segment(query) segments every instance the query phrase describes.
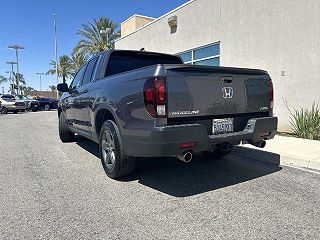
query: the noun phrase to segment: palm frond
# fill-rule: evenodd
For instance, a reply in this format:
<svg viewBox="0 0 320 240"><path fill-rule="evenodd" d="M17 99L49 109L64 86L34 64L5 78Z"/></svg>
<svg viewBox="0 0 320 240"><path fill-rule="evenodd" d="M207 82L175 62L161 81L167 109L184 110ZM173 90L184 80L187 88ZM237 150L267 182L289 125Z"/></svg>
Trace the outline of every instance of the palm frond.
<svg viewBox="0 0 320 240"><path fill-rule="evenodd" d="M119 32L117 29L119 25L108 18L104 17L100 17L99 19L94 19L93 22L89 21L88 24L83 24L81 29L77 30L77 34L83 37L79 42L75 48L75 52L76 51L86 52L90 54L94 54L114 47L113 40L119 36ZM104 33L100 33L100 30L104 30L107 28L111 29L111 31ZM107 39L109 40L107 43Z"/></svg>
<svg viewBox="0 0 320 240"><path fill-rule="evenodd" d="M9 81L9 79L4 77L5 76L0 75L0 84L2 84L8 81Z"/></svg>

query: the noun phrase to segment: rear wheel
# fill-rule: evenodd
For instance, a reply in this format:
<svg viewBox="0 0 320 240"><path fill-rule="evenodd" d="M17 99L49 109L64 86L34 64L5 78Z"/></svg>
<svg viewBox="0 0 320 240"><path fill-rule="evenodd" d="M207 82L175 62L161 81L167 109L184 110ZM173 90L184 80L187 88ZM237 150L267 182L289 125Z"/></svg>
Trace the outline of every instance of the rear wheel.
<svg viewBox="0 0 320 240"><path fill-rule="evenodd" d="M32 112L37 112L39 110L37 109L32 109Z"/></svg>
<svg viewBox="0 0 320 240"><path fill-rule="evenodd" d="M70 142L74 140L74 136L75 134L69 130L68 129L67 124L64 113L62 112L59 117L59 136L62 142Z"/></svg>
<svg viewBox="0 0 320 240"><path fill-rule="evenodd" d="M119 130L117 126L113 121L107 120L102 126L100 131L99 144L100 156L102 164L107 175L108 176L114 179L120 178L120 177L128 175L133 171L135 163L135 158L127 156L124 152L123 144L121 138Z"/></svg>
<svg viewBox="0 0 320 240"><path fill-rule="evenodd" d="M44 108L45 111L49 111L50 109L50 105L48 104L47 103L44 107Z"/></svg>

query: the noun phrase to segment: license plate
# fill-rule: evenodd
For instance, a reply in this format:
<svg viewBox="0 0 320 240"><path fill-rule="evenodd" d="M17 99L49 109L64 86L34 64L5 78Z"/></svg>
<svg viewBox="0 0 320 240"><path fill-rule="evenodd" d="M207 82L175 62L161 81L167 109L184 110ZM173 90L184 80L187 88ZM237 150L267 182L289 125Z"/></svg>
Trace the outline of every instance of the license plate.
<svg viewBox="0 0 320 240"><path fill-rule="evenodd" d="M215 119L213 120L212 133L214 134L218 134L229 133L233 132L233 119Z"/></svg>

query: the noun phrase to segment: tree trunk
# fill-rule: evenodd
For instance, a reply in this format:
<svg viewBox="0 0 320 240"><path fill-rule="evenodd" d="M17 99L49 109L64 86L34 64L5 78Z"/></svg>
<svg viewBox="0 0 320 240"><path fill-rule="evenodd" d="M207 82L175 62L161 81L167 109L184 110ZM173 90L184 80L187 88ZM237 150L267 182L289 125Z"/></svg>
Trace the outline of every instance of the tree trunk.
<svg viewBox="0 0 320 240"><path fill-rule="evenodd" d="M66 79L64 75L63 78L63 83L66 83Z"/></svg>

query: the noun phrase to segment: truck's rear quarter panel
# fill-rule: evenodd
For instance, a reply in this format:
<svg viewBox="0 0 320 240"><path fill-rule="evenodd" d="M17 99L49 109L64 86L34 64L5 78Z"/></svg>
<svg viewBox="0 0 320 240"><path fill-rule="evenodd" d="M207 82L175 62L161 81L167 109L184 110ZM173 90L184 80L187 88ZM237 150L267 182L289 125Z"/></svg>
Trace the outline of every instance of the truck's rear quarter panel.
<svg viewBox="0 0 320 240"><path fill-rule="evenodd" d="M120 131L124 136L129 135L144 135L143 130L146 129L152 129L154 126L154 120L147 112L145 108L143 90L144 84L147 78L155 75L159 66L151 66L110 76L103 79L99 80L92 85L91 92L91 96L101 96L96 98L92 109L93 114L91 114L93 123L99 110L99 109L108 106L109 110L114 114L118 122ZM93 130L94 132L94 125Z"/></svg>

